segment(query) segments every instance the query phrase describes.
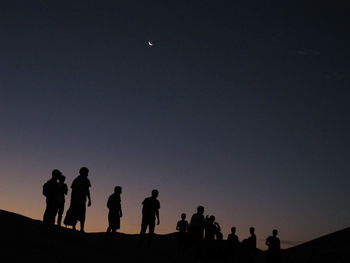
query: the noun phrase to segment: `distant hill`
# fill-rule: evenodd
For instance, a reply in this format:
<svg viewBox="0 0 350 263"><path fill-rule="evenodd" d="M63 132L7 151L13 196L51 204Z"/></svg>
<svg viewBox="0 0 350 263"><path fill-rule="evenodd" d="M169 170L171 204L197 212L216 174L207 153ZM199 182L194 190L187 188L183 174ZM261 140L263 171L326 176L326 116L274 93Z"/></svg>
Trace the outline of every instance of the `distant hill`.
<svg viewBox="0 0 350 263"><path fill-rule="evenodd" d="M350 227L342 230L326 235L299 245L285 250L284 253L283 262L290 263L294 262L298 262L302 263L305 262L309 263L324 262L340 263L346 262L350 262Z"/></svg>
<svg viewBox="0 0 350 263"><path fill-rule="evenodd" d="M179 250L176 233L164 235L156 235L150 247L147 242L140 243L139 235L133 235L118 233L113 236L109 236L104 233L83 233L62 227L44 224L43 222L2 210L0 210L0 256L1 262L42 262L53 263L60 262L68 263L72 262L81 263L92 262L96 263L105 262L140 262L145 263L150 262L154 263L181 262L227 262L225 255L212 258L204 257L197 261L195 254L191 251L184 256ZM298 262L336 262L341 263L350 262L350 228L342 230L311 241L283 251L282 260L287 263ZM265 262L265 254L259 250L256 262ZM226 248L226 240L215 245L216 251ZM202 254L206 254L209 250L204 250Z"/></svg>

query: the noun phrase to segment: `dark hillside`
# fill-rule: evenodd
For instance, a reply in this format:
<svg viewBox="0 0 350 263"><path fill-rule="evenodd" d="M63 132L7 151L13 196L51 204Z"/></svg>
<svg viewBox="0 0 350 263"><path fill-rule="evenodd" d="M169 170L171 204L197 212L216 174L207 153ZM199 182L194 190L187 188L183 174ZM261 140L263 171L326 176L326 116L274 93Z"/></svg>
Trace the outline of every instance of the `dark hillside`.
<svg viewBox="0 0 350 263"><path fill-rule="evenodd" d="M132 235L119 233L113 236L108 236L104 233L82 233L65 228L52 225L47 225L40 221L31 219L11 212L0 210L0 231L1 253L1 262L47 262L51 263L60 262L70 263L91 262L140 262L145 263L150 262L154 263L161 262L227 262L224 254L216 253L214 257L207 257L208 250L204 249L201 253L202 257L198 261L192 249L185 256L178 250L177 233L155 236L151 246L149 247L147 241L140 243L139 235ZM325 262L346 263L350 262L350 227L316 239L283 251L282 258L284 263L308 263ZM226 247L226 240L215 244L215 252ZM256 262L265 262L265 253L259 250Z"/></svg>

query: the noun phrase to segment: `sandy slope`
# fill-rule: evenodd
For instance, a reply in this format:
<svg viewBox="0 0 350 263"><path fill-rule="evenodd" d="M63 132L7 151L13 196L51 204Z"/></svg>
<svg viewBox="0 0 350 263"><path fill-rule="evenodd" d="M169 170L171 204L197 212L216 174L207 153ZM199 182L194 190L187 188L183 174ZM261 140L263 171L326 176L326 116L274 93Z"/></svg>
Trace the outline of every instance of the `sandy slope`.
<svg viewBox="0 0 350 263"><path fill-rule="evenodd" d="M150 248L147 242L140 243L139 235L118 234L114 236L108 236L104 233L93 233L85 234L69 229L45 224L40 221L31 219L14 213L0 210L0 222L1 262L47 262L51 263L60 262L153 262L227 262L224 255L209 259L204 255L199 261L191 251L184 257L179 251L177 243L177 235L174 233L166 235L156 235ZM283 262L289 263L294 262L350 262L350 228L342 230L283 251ZM265 262L264 252L259 251L256 262ZM216 248L222 248L226 246L225 242L217 244Z"/></svg>

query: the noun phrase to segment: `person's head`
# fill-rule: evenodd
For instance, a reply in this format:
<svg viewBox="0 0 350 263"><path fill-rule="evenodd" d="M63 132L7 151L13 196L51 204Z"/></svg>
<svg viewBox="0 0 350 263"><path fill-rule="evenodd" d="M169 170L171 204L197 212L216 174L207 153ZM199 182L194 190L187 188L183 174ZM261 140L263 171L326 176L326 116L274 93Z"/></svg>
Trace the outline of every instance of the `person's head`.
<svg viewBox="0 0 350 263"><path fill-rule="evenodd" d="M198 206L197 209L197 213L200 214L204 214L204 207L202 206Z"/></svg>
<svg viewBox="0 0 350 263"><path fill-rule="evenodd" d="M87 177L89 172L89 169L85 167L81 167L83 168L80 168L79 173L81 175Z"/></svg>
<svg viewBox="0 0 350 263"><path fill-rule="evenodd" d="M66 176L65 178L65 176L61 174L59 178L58 179L60 183L64 183L65 181Z"/></svg>
<svg viewBox="0 0 350 263"><path fill-rule="evenodd" d="M276 237L278 233L278 230L274 229L272 232L273 236L275 236Z"/></svg>
<svg viewBox="0 0 350 263"><path fill-rule="evenodd" d="M152 190L151 194L153 198L157 198L159 194L158 190L154 189L155 190Z"/></svg>
<svg viewBox="0 0 350 263"><path fill-rule="evenodd" d="M56 179L60 179L59 178L62 174L61 173L58 169L54 169L52 172L52 178L58 180Z"/></svg>
<svg viewBox="0 0 350 263"><path fill-rule="evenodd" d="M181 219L184 220L186 219L186 214L184 213L181 214Z"/></svg>
<svg viewBox="0 0 350 263"><path fill-rule="evenodd" d="M116 186L114 189L114 193L119 194L123 193L122 192L122 187L120 186Z"/></svg>
<svg viewBox="0 0 350 263"><path fill-rule="evenodd" d="M251 235L254 235L255 233L255 228L254 227L250 227L249 231Z"/></svg>
<svg viewBox="0 0 350 263"><path fill-rule="evenodd" d="M231 233L234 234L236 233L236 227L231 227Z"/></svg>

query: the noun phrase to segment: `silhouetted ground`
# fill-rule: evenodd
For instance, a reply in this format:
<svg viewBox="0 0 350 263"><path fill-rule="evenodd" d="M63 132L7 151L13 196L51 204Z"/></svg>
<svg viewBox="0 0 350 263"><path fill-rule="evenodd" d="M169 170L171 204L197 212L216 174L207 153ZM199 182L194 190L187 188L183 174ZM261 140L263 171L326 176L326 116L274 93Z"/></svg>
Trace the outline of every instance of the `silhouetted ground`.
<svg viewBox="0 0 350 263"><path fill-rule="evenodd" d="M285 250L283 254L283 262L288 263L297 262L304 263L319 263L328 262L337 263L350 262L350 227L345 229L341 230L321 237L299 245Z"/></svg>
<svg viewBox="0 0 350 263"><path fill-rule="evenodd" d="M85 234L65 228L45 224L40 221L31 219L20 215L0 210L0 226L1 262L64 262L68 263L75 262L148 262L156 263L177 262L227 262L226 258L217 256L211 258L204 256L198 260L192 252L183 256L178 249L176 233L165 235L156 235L150 248L146 241L140 245L139 235L131 235L118 233L113 236L109 236L104 233L91 233ZM350 252L350 228L337 232L283 251L283 258L285 263L298 262L350 262L349 256ZM265 254L259 250L256 262L265 262ZM226 246L225 242L216 244L216 249Z"/></svg>

